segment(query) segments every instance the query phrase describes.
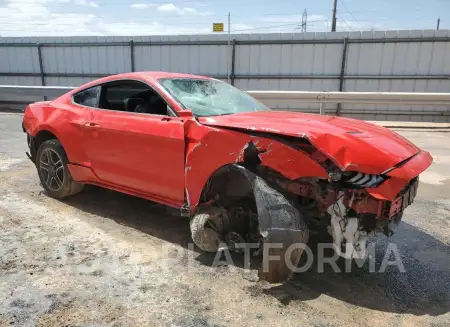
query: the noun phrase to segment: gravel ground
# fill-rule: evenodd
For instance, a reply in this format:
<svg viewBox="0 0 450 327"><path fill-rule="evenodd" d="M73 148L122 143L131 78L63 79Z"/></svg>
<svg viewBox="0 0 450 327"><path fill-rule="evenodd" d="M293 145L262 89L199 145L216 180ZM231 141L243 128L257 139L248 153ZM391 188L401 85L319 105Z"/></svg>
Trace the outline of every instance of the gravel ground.
<svg viewBox="0 0 450 327"><path fill-rule="evenodd" d="M406 272L402 273L390 266L385 273L369 273L367 265L347 273L336 273L326 267L325 273L319 273L316 264L307 272L295 275L292 281L283 285L271 285L255 281L255 271L244 271L239 257L234 257L236 264L228 267L210 267L214 257L197 252L189 246L190 239L188 221L178 216L176 211L144 200L94 187L87 187L84 192L64 201L52 200L42 192L34 166L25 156L26 146L24 136L20 129L21 115L0 113L0 326L202 326L359 326L363 325L392 326L450 326L450 148L448 133L410 130L399 132L432 153L436 162L422 177L418 196L413 206L408 208L397 233L390 239L383 237L375 239L377 268L389 241L397 244Z"/></svg>

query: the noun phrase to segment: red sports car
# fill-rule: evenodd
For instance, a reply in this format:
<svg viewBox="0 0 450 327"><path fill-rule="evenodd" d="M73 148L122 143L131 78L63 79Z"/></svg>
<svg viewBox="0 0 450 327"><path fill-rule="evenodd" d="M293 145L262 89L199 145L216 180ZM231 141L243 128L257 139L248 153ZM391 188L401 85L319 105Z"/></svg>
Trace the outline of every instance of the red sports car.
<svg viewBox="0 0 450 327"><path fill-rule="evenodd" d="M201 250L213 252L225 244L230 248L249 243L258 244L266 257L289 254L294 264L298 263L303 249L289 250L292 244L307 243L310 228L326 230L332 235L334 251L346 258L359 257L364 250L367 235L379 232L391 235L405 208L413 202L418 186L418 175L431 165L432 159L429 153L421 150L407 140L388 129L352 119L284 111L272 111L246 93L216 79L193 75L159 72L139 72L111 76L88 83L54 100L29 104L22 119L30 151L28 155L36 166L41 183L50 197L63 198L80 192L85 184L96 185L141 197L180 209L180 214L189 217L193 241ZM260 270L260 277L271 282L287 280L293 273L281 259ZM275 242L282 246L268 248Z"/></svg>

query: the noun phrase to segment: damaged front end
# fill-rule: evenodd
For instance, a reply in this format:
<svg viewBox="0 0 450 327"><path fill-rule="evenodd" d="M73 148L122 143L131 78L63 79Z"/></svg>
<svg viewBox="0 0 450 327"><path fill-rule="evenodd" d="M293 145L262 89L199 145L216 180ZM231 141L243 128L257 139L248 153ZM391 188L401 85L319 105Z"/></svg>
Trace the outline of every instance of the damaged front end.
<svg viewBox="0 0 450 327"><path fill-rule="evenodd" d="M348 172L340 170L335 165L328 163L327 169L329 176L327 180L316 178L301 178L294 180L288 179L281 175L270 171L266 175L266 179L274 183L291 194L296 195L310 229L326 229L333 239L333 248L339 256L348 259L362 259L366 257L366 243L368 236L381 233L387 236L393 235L403 215L405 208L412 204L416 196L419 184L418 175L431 164L432 159L428 152L420 152L403 161L390 169L377 175L352 171Z"/></svg>
<svg viewBox="0 0 450 327"><path fill-rule="evenodd" d="M219 241L227 243L232 250L234 243L259 243L260 247L254 252L263 254L263 264L259 271L259 277L273 283L284 282L292 276L292 267L298 264L311 230L327 231L333 238L333 247L338 255L348 259L365 257L367 237L380 232L388 236L392 235L402 216L404 209L412 203L417 191L419 174L431 164L432 159L428 152L411 149L412 155L389 168L377 169L375 162L366 168L352 163L350 146L342 146L346 151L335 150L332 155L322 150L315 140L304 137L279 135L274 132L244 131L240 129L225 129L212 127L205 132L193 124L187 128L190 142L187 149L186 181L189 206L193 212L205 207L221 207L228 213L227 222L218 224L222 227L213 238L219 247ZM248 210L254 214L248 214L246 219L237 218L235 212ZM243 210L241 204L243 199L252 205ZM323 145L331 146L323 139Z"/></svg>

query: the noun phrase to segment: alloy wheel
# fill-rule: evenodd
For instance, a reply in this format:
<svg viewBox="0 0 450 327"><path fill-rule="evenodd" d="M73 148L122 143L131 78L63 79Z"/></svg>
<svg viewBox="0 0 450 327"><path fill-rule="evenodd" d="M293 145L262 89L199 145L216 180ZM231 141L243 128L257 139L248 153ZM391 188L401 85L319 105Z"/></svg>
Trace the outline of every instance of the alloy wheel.
<svg viewBox="0 0 450 327"><path fill-rule="evenodd" d="M55 191L60 190L63 185L64 179L64 167L62 159L58 153L54 149L47 148L42 151L40 158L40 171L43 181L50 190Z"/></svg>

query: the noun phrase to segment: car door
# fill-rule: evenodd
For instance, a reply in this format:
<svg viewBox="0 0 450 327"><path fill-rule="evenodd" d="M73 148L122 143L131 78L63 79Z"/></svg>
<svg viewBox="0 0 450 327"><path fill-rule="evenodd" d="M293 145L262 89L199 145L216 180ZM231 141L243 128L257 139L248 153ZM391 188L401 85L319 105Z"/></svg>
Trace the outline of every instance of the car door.
<svg viewBox="0 0 450 327"><path fill-rule="evenodd" d="M91 113L90 107L97 105L100 92L100 86L95 86L83 90L73 95L70 102L66 101L62 101L53 105L60 109L58 116L53 114L52 113L55 129L63 131L59 136L65 147L69 157L70 163L82 165L82 166L89 165L88 155L86 149L86 145L88 141L90 130L86 125L86 122L90 121Z"/></svg>
<svg viewBox="0 0 450 327"><path fill-rule="evenodd" d="M92 110L90 125L91 131L89 146L89 154L93 171L103 182L157 198L166 203L180 206L184 204L184 156L185 148L183 120L179 117L146 113L139 113L120 110L100 108ZM102 86L102 93L100 101L109 105L122 95L124 100L132 98L135 94L136 90L127 91L127 88L135 89L141 87L149 89L148 85L131 81L123 81L113 84L106 84ZM109 100L106 96L107 90L113 85L119 88Z"/></svg>

